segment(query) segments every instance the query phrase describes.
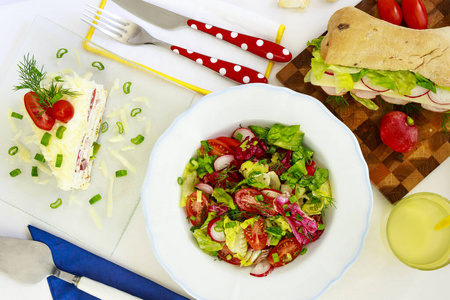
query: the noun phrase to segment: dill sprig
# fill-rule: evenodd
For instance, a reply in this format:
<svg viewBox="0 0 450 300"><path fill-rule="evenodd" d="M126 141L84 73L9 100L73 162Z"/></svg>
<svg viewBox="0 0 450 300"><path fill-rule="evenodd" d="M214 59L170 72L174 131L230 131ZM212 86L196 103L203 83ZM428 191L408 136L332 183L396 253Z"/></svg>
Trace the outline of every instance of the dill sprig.
<svg viewBox="0 0 450 300"><path fill-rule="evenodd" d="M39 100L39 103L44 110L50 107L65 95L73 97L79 94L63 87L63 85L53 79L48 87L42 87L41 84L47 73L44 71L43 66L39 68L34 57L27 54L24 58L24 60L18 64L19 72L19 85L14 86L14 90L28 89L36 93Z"/></svg>
<svg viewBox="0 0 450 300"><path fill-rule="evenodd" d="M340 113L342 108L345 106L349 106L349 104L345 98L344 96L330 96L332 95L328 96L325 102L330 104L336 112Z"/></svg>
<svg viewBox="0 0 450 300"><path fill-rule="evenodd" d="M446 134L450 134L449 132L450 124L450 112L446 112L442 114L442 118L441 125L442 129Z"/></svg>

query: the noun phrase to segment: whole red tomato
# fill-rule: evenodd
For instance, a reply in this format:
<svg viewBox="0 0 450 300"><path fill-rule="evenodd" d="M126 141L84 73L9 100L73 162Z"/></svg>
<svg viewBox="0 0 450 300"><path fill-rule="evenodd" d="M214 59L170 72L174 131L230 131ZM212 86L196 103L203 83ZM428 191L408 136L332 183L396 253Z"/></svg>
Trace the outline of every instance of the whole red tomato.
<svg viewBox="0 0 450 300"><path fill-rule="evenodd" d="M428 19L427 12L423 3L422 0L402 0L402 8L404 20L408 27L415 29L426 29L428 24Z"/></svg>
<svg viewBox="0 0 450 300"><path fill-rule="evenodd" d="M402 12L400 7L398 3L394 0L378 0L378 8L380 16L381 19L396 25L400 25L402 21Z"/></svg>

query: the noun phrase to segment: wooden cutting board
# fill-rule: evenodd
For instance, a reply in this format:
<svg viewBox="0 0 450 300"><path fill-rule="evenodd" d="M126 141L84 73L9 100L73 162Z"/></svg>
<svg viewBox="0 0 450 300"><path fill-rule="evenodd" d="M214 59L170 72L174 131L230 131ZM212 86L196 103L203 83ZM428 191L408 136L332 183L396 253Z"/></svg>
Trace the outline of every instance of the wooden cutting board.
<svg viewBox="0 0 450 300"><path fill-rule="evenodd" d="M352 130L360 144L363 155L368 165L371 181L390 202L394 203L402 198L446 159L450 156L450 134L445 133L442 127L443 114L430 112L415 105L407 105L408 109L407 113L414 119L419 129L419 141L411 152L404 154L395 152L383 144L379 136L379 123L382 116L392 110L405 110L405 107L395 106L389 104L378 98L374 101L381 107L376 111L370 110L353 100L348 93L344 96L348 105L338 106L335 102L327 101L328 95L320 88L304 82L304 77L310 68L311 54L312 48L308 47L280 71L277 75L277 79L285 86L295 91L313 96L325 104L328 109ZM423 0L428 13L429 23L428 28L434 28L450 26L450 0ZM363 0L356 7L374 16L379 18L376 0Z"/></svg>

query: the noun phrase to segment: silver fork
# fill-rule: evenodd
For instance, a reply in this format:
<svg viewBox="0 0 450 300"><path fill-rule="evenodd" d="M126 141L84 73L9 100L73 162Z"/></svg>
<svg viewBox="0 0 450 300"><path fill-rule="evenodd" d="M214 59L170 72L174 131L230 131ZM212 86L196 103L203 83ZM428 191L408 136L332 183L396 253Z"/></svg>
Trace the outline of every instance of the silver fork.
<svg viewBox="0 0 450 300"><path fill-rule="evenodd" d="M242 84L253 83L267 83L267 78L259 72L244 66L215 58L188 50L177 46L166 43L153 37L139 25L97 7L88 4L85 8L86 13L82 15L88 19L80 18L83 21L107 35L125 44L132 45L138 45L149 44L163 47L169 49L202 65L216 72L225 77Z"/></svg>

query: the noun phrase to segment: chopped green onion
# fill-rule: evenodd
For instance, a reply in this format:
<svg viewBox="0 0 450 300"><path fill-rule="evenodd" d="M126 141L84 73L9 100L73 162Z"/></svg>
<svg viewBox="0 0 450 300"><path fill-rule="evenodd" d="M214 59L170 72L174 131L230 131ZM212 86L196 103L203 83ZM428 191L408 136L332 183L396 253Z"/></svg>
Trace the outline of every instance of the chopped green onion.
<svg viewBox="0 0 450 300"><path fill-rule="evenodd" d="M21 170L17 168L18 169L15 169L9 173L11 177L15 177L19 175L20 173L21 175Z"/></svg>
<svg viewBox="0 0 450 300"><path fill-rule="evenodd" d="M255 198L255 200L259 202L264 200L264 197L261 195L256 195Z"/></svg>
<svg viewBox="0 0 450 300"><path fill-rule="evenodd" d="M290 203L294 203L297 202L297 197L294 195L290 196L289 199Z"/></svg>
<svg viewBox="0 0 450 300"><path fill-rule="evenodd" d="M122 123L120 122L116 122L117 126L118 126L119 134L123 134L124 132L124 128Z"/></svg>
<svg viewBox="0 0 450 300"><path fill-rule="evenodd" d="M178 177L177 182L179 185L183 185L183 184L184 181L182 177Z"/></svg>
<svg viewBox="0 0 450 300"><path fill-rule="evenodd" d="M196 217L195 216L191 216L190 219L194 221L196 220Z"/></svg>
<svg viewBox="0 0 450 300"><path fill-rule="evenodd" d="M32 166L31 175L33 177L38 177L38 170L37 166Z"/></svg>
<svg viewBox="0 0 450 300"><path fill-rule="evenodd" d="M12 117L19 119L23 119L23 115L15 112L12 112L11 114L11 118Z"/></svg>
<svg viewBox="0 0 450 300"><path fill-rule="evenodd" d="M99 61L94 61L92 64L92 66L97 68L99 70L104 70L105 68L103 64Z"/></svg>
<svg viewBox="0 0 450 300"><path fill-rule="evenodd" d="M122 177L127 176L127 170L119 170L115 172L115 176L118 177Z"/></svg>
<svg viewBox="0 0 450 300"><path fill-rule="evenodd" d="M319 224L318 225L318 230L323 230L325 226L324 225L323 223Z"/></svg>
<svg viewBox="0 0 450 300"><path fill-rule="evenodd" d="M61 167L63 160L63 155L61 154L57 154L57 156L55 166L56 167L58 168Z"/></svg>
<svg viewBox="0 0 450 300"><path fill-rule="evenodd" d="M303 218L300 214L297 214L295 218L297 218L295 219L300 222L304 219Z"/></svg>
<svg viewBox="0 0 450 300"><path fill-rule="evenodd" d="M56 93L50 100L50 103L53 105L62 98L63 94L59 92L60 93Z"/></svg>
<svg viewBox="0 0 450 300"><path fill-rule="evenodd" d="M99 143L95 142L93 144L93 156L95 156L98 152L101 146Z"/></svg>
<svg viewBox="0 0 450 300"><path fill-rule="evenodd" d="M66 129L66 127L62 125L60 126L59 126L56 132L56 136L58 139L62 139L65 131Z"/></svg>
<svg viewBox="0 0 450 300"><path fill-rule="evenodd" d="M125 94L129 94L130 93L130 89L132 84L131 82L125 82L123 86L123 91Z"/></svg>
<svg viewBox="0 0 450 300"><path fill-rule="evenodd" d="M42 137L40 143L45 146L48 146L50 140L52 136L47 131Z"/></svg>
<svg viewBox="0 0 450 300"><path fill-rule="evenodd" d="M214 170L208 163L206 166L205 164L205 168L209 174L211 174L215 171Z"/></svg>
<svg viewBox="0 0 450 300"><path fill-rule="evenodd" d="M88 202L92 205L102 199L102 198L100 194L98 194L94 196L89 200L90 201Z"/></svg>
<svg viewBox="0 0 450 300"><path fill-rule="evenodd" d="M58 198L55 202L50 204L50 207L53 209L55 209L61 206L62 202L62 199L60 198Z"/></svg>
<svg viewBox="0 0 450 300"><path fill-rule="evenodd" d="M208 141L201 141L201 146L202 144L205 153L207 153L211 151L212 149Z"/></svg>
<svg viewBox="0 0 450 300"><path fill-rule="evenodd" d="M279 258L278 253L273 253L272 256L273 262L279 262Z"/></svg>
<svg viewBox="0 0 450 300"><path fill-rule="evenodd" d="M243 136L242 133L239 132L237 133L235 138L239 141L242 141Z"/></svg>
<svg viewBox="0 0 450 300"><path fill-rule="evenodd" d="M134 117L142 112L142 109L140 108L134 108L131 112L130 114L132 118L133 117Z"/></svg>
<svg viewBox="0 0 450 300"><path fill-rule="evenodd" d="M19 149L17 146L12 146L14 147L9 148L8 153L9 155L13 156L18 153Z"/></svg>
<svg viewBox="0 0 450 300"><path fill-rule="evenodd" d="M64 82L64 80L62 80L61 76L58 76L54 77L54 80L57 82Z"/></svg>
<svg viewBox="0 0 450 300"><path fill-rule="evenodd" d="M109 128L109 126L107 122L103 122L101 125L101 131L102 133L106 132Z"/></svg>
<svg viewBox="0 0 450 300"><path fill-rule="evenodd" d="M292 216L292 215L291 211L287 211L286 213L285 211L285 216L289 216L288 217Z"/></svg>
<svg viewBox="0 0 450 300"><path fill-rule="evenodd" d="M226 260L230 260L234 257L230 254L229 254L226 256Z"/></svg>
<svg viewBox="0 0 450 300"><path fill-rule="evenodd" d="M136 145L137 145L141 144L144 140L144 135L143 137L140 133L139 135L132 139L131 138L131 142Z"/></svg>
<svg viewBox="0 0 450 300"><path fill-rule="evenodd" d="M64 54L65 54L69 51L65 48L62 48L58 50L56 54L57 59L58 58L62 58Z"/></svg>
<svg viewBox="0 0 450 300"><path fill-rule="evenodd" d="M44 156L38 153L36 153L34 159L42 163L45 163L45 159Z"/></svg>
<svg viewBox="0 0 450 300"><path fill-rule="evenodd" d="M307 251L307 248L303 248L300 253L300 255L304 255Z"/></svg>

